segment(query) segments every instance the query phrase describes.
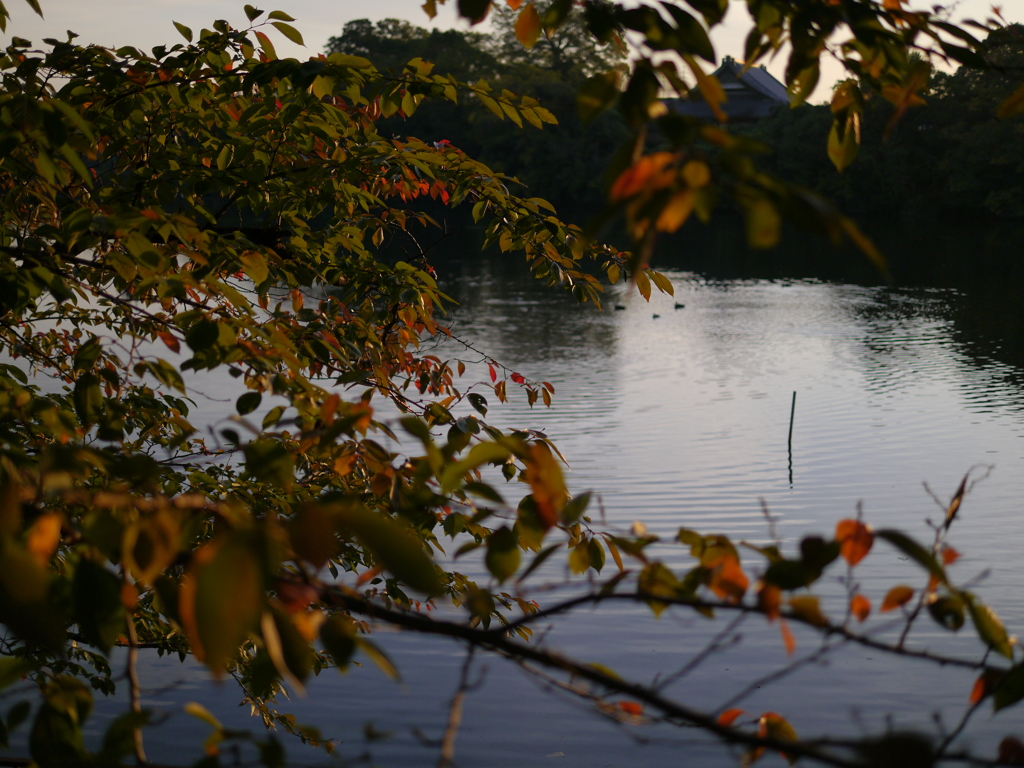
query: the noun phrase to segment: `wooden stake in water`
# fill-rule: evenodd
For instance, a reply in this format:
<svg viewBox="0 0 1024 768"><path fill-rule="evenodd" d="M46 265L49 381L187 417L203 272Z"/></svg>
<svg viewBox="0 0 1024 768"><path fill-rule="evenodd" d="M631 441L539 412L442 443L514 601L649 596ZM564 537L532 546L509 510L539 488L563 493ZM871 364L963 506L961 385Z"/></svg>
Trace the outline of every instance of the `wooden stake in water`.
<svg viewBox="0 0 1024 768"><path fill-rule="evenodd" d="M795 412L796 391L792 392L791 413L789 425L788 445L791 452L792 447L792 441L793 427Z"/></svg>
<svg viewBox="0 0 1024 768"><path fill-rule="evenodd" d="M795 413L796 391L792 392L790 423L789 422L788 445L789 471L789 482L791 486L793 482L792 451L792 442L793 428Z"/></svg>

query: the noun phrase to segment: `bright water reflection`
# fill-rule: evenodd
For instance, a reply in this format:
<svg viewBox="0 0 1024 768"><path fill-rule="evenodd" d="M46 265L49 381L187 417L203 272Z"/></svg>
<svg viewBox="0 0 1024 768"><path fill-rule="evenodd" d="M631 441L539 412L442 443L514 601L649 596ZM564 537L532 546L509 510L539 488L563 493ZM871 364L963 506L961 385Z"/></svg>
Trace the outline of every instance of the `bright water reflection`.
<svg viewBox="0 0 1024 768"><path fill-rule="evenodd" d="M928 537L922 520L938 514L921 481L947 498L968 468L981 462L994 465L993 475L969 497L952 541L965 555L955 567L961 581L991 567L979 590L1012 628L1024 626L1018 553L1023 552L1024 397L1018 368L976 353L1000 341L973 336L956 322L968 297L954 290L898 290L804 281L711 281L687 272L671 272L677 295L644 302L635 296L609 295L606 311L597 313L524 278L521 268L498 259L450 263L446 289L461 302L453 323L456 334L523 375L555 383L555 407L529 409L520 397L488 414L495 424L543 429L570 459L572 491L598 490L611 527L625 527L640 519L653 531L670 537L680 525L760 542L768 537L759 498L779 517L779 532L791 547L804 531L828 532L862 500L867 520ZM684 729L648 726L624 731L498 659L490 661L479 688L470 695L456 754L459 766L605 766L734 765L736 756ZM398 686L368 667L312 681L310 699L294 701L297 713L345 742L340 751L350 759L369 749L376 765L433 765L438 754L412 734L440 737L462 657L454 644L395 635L382 639L407 678ZM934 731L933 711L953 726L965 706L973 675L912 663L897 664L860 648L842 650L744 698L741 707L782 711L802 734L854 735L880 731L889 712L899 726ZM681 667L724 622L708 623L682 613L655 621L643 610L611 605L555 624L544 643L643 679ZM726 705L749 681L786 662L776 628L751 620L742 626L743 643L714 656L670 691L697 707ZM917 572L880 545L862 569L862 589L876 601L896 582L919 583ZM996 721L985 711L967 733L967 740L990 754L997 739L1021 726L1021 712L1010 711ZM922 623L917 642L936 650L974 654L979 646L973 636L953 637ZM148 737L152 751L177 759L182 723L178 717ZM176 663L153 660L143 672L151 689L181 675ZM791 395L797 391L792 467L786 443ZM394 736L367 745L360 732L366 721ZM474 358L454 342L442 346L441 356ZM818 647L798 632L800 655ZM236 699L228 686L214 695L223 702ZM198 694L189 682L181 701ZM295 746L290 755L313 759Z"/></svg>

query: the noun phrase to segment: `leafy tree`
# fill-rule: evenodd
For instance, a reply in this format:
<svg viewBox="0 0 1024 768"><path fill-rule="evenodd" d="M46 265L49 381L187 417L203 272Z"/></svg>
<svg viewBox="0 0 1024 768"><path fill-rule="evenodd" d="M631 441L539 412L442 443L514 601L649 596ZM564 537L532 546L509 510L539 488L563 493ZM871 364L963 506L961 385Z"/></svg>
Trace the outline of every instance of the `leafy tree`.
<svg viewBox="0 0 1024 768"><path fill-rule="evenodd" d="M486 421L489 406L517 389L531 403L550 404L555 388L489 361L490 382L462 382L463 363L426 352L426 340L450 336L441 311L449 301L433 279L425 203L467 206L500 252L521 251L537 277L596 304L602 288L593 271L618 282L629 272L639 293L672 289L664 276L558 220L546 201L513 195L506 177L451 146L383 136L377 122L436 100L477 99L495 114L540 128L552 120L535 100L433 72L421 59L383 73L361 56L336 52L302 62L277 58L269 32L301 40L287 13L245 7L251 26L239 31L220 20L198 35L178 24L189 45L115 51L54 40L43 51L16 37L0 59L0 184L3 228L0 251L0 620L9 631L0 643L0 684L10 689L0 737L26 726L32 758L39 766L115 765L144 752L140 731L148 722L133 671L139 651L195 656L217 677L232 676L262 719L311 742L332 746L276 708L275 695L328 666L346 667L358 653L393 671L368 634L371 621L444 637L545 668L602 711L625 721L643 714L702 729L744 749L750 762L769 749L838 766L889 764L909 754L923 766L948 756L952 739L888 733L833 745L800 736L782 714L709 711L671 698L659 685L638 683L531 642L533 624L581 606L620 600L703 616L757 614L778 625L791 653L793 623L823 635L980 674L964 722L989 697L999 710L1024 698L1024 671L1003 624L949 568L957 559L946 538L971 483L965 477L927 546L896 530L873 531L860 517L842 521L832 537L806 537L793 552L778 543L744 554L729 538L681 529L675 539L692 560L683 572L666 565L647 530L605 531L588 515L589 493L569 494L554 445L534 431L501 431ZM636 95L656 65L640 62L620 100L633 128L654 114L674 149L627 157L609 195L641 245L711 204L713 189L732 193L747 212L754 241L768 244L778 208L818 201L752 170L753 144L712 127L658 117L656 94ZM128 647L129 709L108 728L98 752L88 753L81 734L96 690L107 694L117 685L107 655L114 646ZM896 585L884 595L861 595L852 573L881 539L922 568L920 586ZM912 630L925 615L954 632L971 619L982 645L1004 659L944 657L910 645ZM555 556L592 581L571 601L540 607L527 596L525 578ZM239 383L233 414L207 436L192 422L203 376L218 371ZM590 29L620 22L664 48L666 27L640 7L588 6ZM868 619L871 603L907 609L899 640L881 641L853 622ZM490 580L482 584L434 562L431 552L450 546L461 556L479 556ZM840 557L848 567L838 611L808 591ZM858 9L884 21L900 11L849 0L813 7L824 20ZM779 34L797 7L766 5L755 44ZM212 714L195 705L190 711L210 724L208 766L225 740L255 738L225 729ZM870 29L855 62L908 41ZM852 223L824 207L812 220L858 237ZM277 741L257 739L265 766L284 762ZM459 618L437 618L426 610L444 601L460 608ZM712 25L723 8L714 0L693 5ZM605 91L592 77L584 87L585 106ZM568 5L556 2L544 18L555 29ZM416 254L403 260L386 255L397 240ZM688 26L677 47L685 49L700 36ZM463 10L476 16L488 6L463 0Z"/></svg>
<svg viewBox="0 0 1024 768"><path fill-rule="evenodd" d="M993 67L982 71L961 65L954 74L932 71L922 93L926 106L909 112L896 124L891 123L895 107L878 93L867 92L861 128L862 144L855 172L837 174L824 149L807 152L815 137L827 131L833 115L828 105L804 106L794 111L780 110L770 118L753 126L746 134L772 147L773 153L763 166L774 174L819 191L854 214L929 220L940 210L944 215L970 218L1019 218L1023 216L1021 183L1024 155L1020 139L1024 124L1020 119L1000 119L993 107L1014 93L1014 74L1024 67L1024 38L1018 25L994 31L983 43Z"/></svg>

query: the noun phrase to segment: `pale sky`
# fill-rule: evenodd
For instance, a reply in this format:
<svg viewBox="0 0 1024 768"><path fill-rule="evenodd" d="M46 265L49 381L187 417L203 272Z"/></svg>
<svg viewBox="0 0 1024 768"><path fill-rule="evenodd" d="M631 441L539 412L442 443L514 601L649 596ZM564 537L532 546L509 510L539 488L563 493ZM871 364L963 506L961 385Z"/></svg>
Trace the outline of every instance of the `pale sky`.
<svg viewBox="0 0 1024 768"><path fill-rule="evenodd" d="M177 21L197 31L222 18L237 27L248 26L243 11L244 0L40 0L46 19L39 19L23 0L3 0L12 16L6 35L0 35L5 46L12 33L40 44L44 37L64 39L68 28L80 35L79 42L97 43L109 46L133 45L147 51L156 45L184 42L170 22ZM294 24L304 36L305 49L291 43L272 30L271 35L279 55L303 58L322 52L328 38L339 33L346 22L358 18L377 20L389 17L404 18L417 25L468 28L468 23L457 18L454 10L457 0L448 0L432 23L421 8L422 0L273 0L273 4L253 3L265 11L281 9L297 19ZM713 39L718 56L730 55L742 61L743 41L750 24L744 1L734 0L724 25L715 31ZM962 0L956 4L955 19L972 18L981 21L989 15L992 3L987 0ZM837 64L824 67L815 101L827 98L832 83L843 74ZM1024 1L1010 0L1004 3L1004 12L1010 22L1024 20ZM780 80L784 63L781 58L767 65ZM929 7L929 3L912 0L911 7Z"/></svg>

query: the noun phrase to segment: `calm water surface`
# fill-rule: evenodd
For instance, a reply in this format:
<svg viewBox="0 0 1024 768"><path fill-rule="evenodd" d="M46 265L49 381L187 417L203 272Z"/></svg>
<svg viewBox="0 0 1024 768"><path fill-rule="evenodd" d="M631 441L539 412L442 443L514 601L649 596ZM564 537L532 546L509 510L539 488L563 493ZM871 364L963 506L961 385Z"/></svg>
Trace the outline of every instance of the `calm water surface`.
<svg viewBox="0 0 1024 768"><path fill-rule="evenodd" d="M1007 310L975 287L898 289L805 280L716 280L683 270L669 270L677 295L643 300L617 288L600 314L525 278L522 268L505 260L475 258L447 265L446 289L461 302L452 322L456 335L524 376L555 384L555 407L530 409L517 394L487 415L494 424L542 429L570 460L569 487L599 492L609 528L628 528L636 519L669 538L681 525L760 543L769 538L760 500L778 517L778 532L790 548L807 532L832 533L837 520L853 515L858 502L875 527L896 526L928 541L925 518L942 516L921 483L947 499L972 465L992 465L991 475L967 499L951 541L964 554L952 572L960 582L983 575L977 589L1013 629L1024 626L1024 471L1024 392L1011 327L973 318ZM481 682L468 698L455 758L460 767L735 765L736 755L689 730L661 726L617 727L587 706L498 658L477 669ZM398 767L435 765L438 750L422 741L441 737L463 655L458 645L385 633L378 637L406 676L396 685L370 666L312 681L309 697L291 702L300 719L343 741L339 751L348 760L369 753L372 764ZM756 714L768 708L786 715L801 735L857 735L884 730L886 722L935 733L935 713L951 728L963 712L974 675L911 662L896 663L862 648L847 648L743 695L738 705ZM685 665L723 625L680 613L655 620L645 610L615 605L552 623L543 643L646 681ZM751 619L737 628L743 641L714 655L669 690L682 701L701 708L731 704L749 682L788 663L776 627ZM230 723L254 729L230 684L217 689L172 661L151 658L143 668L143 684L152 690L177 682L174 701L201 700ZM860 571L862 591L878 604L888 587L904 581L919 587L920 573L880 543ZM962 742L991 755L999 737L1024 730L1021 709L993 717L986 708L969 727ZM177 713L146 737L153 757L178 760L195 756L178 749L202 730ZM969 655L980 647L969 627L954 637L923 620L914 636L921 647ZM472 362L480 357L450 341L437 354ZM798 658L818 648L813 637L797 630ZM792 392L797 392L791 456L786 447ZM367 743L362 730L370 722L391 737ZM293 743L288 753L298 762L322 759ZM171 711L164 693L149 703ZM675 548L672 561L682 566L687 558ZM834 617L842 611L834 601L826 607ZM764 764L784 764L769 754Z"/></svg>

